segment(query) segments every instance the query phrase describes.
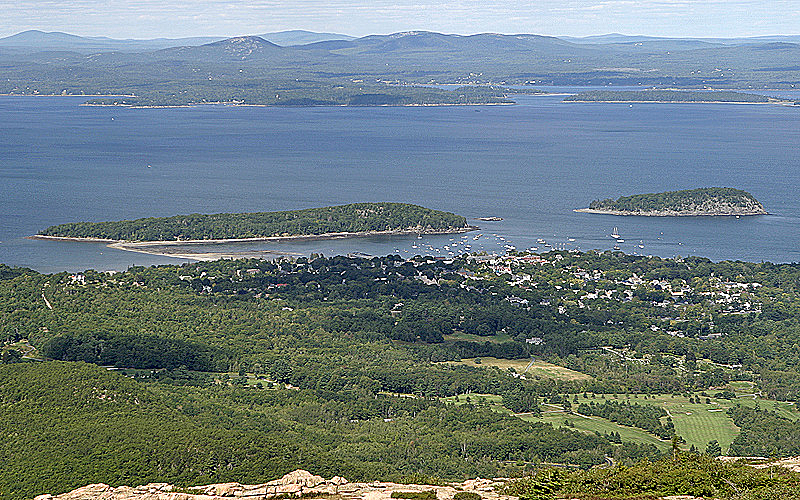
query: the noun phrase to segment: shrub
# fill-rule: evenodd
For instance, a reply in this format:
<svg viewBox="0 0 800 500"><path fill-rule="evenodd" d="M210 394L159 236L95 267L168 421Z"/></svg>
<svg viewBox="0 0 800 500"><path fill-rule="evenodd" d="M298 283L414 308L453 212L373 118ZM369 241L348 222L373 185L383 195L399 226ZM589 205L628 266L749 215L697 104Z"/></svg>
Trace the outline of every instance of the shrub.
<svg viewBox="0 0 800 500"><path fill-rule="evenodd" d="M473 492L462 491L456 493L453 500L481 500L482 497L477 493Z"/></svg>
<svg viewBox="0 0 800 500"><path fill-rule="evenodd" d="M396 499L417 500L436 500L437 498L436 492L433 490L429 490L425 491L398 491L392 492L391 497Z"/></svg>

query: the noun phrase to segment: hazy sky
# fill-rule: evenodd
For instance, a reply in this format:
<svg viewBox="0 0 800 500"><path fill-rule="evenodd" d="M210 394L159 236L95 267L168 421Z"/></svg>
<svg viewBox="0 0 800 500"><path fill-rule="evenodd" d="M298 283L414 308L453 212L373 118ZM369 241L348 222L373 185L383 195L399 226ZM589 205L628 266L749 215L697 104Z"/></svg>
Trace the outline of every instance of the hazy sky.
<svg viewBox="0 0 800 500"><path fill-rule="evenodd" d="M28 29L68 32L83 35L143 38L162 36L174 37L198 35L232 36L290 29L303 29L361 35L411 30L426 30L465 34L481 32L522 33L578 36L614 32L666 36L704 36L723 37L777 34L800 34L800 0L279 0L0 0L0 37Z"/></svg>

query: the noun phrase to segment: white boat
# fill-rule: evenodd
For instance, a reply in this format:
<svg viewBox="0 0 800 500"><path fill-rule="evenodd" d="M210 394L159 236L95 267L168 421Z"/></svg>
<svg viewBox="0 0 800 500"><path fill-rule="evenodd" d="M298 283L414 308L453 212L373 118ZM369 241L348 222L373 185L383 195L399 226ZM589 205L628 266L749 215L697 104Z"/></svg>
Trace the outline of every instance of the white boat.
<svg viewBox="0 0 800 500"><path fill-rule="evenodd" d="M615 239L619 239L620 237L618 230L619 229L615 226L610 236Z"/></svg>
<svg viewBox="0 0 800 500"><path fill-rule="evenodd" d="M569 243L570 242L572 242L576 241L575 238L568 238Z"/></svg>
<svg viewBox="0 0 800 500"><path fill-rule="evenodd" d="M619 243L624 243L625 240L620 238L620 239L615 240Z"/></svg>
<svg viewBox="0 0 800 500"><path fill-rule="evenodd" d="M613 250L620 250L620 247L618 245L614 245Z"/></svg>

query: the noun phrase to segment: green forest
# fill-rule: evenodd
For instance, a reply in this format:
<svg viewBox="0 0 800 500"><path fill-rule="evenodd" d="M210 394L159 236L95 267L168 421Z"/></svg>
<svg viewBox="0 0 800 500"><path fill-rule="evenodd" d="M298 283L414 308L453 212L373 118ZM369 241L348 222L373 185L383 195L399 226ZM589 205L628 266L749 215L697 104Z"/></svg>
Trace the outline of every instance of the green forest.
<svg viewBox="0 0 800 500"><path fill-rule="evenodd" d="M304 257L292 260L224 260L192 264L131 268L125 272L42 273L0 265L0 425L7 437L0 446L0 497L15 499L65 491L88 483L139 484L157 480L187 485L223 481L257 482L302 467L326 476L423 481L540 474L546 462L587 470L571 477L590 492L588 478L623 473L629 467L672 467L661 458L677 450L776 457L797 455L800 390L800 264L716 262L700 258L667 259L609 253L554 251L544 254L474 255L448 259L428 257ZM722 446L713 443L715 429L705 438L693 437L661 408L679 408L686 401L718 424L737 429ZM531 358L585 375L579 378L526 370ZM572 423L591 418L597 425L589 429ZM610 460L621 468L596 470Z"/></svg>
<svg viewBox="0 0 800 500"><path fill-rule="evenodd" d="M670 496L677 498L697 497L730 500L792 500L800 498L800 474L776 467L757 470L744 463L723 463L705 455L689 453L676 453L673 457L652 461L644 461L628 467L617 467L587 471L571 471L560 469L547 469L509 484L505 492L529 500L548 500L558 498L576 498L597 500L616 499L651 499Z"/></svg>
<svg viewBox="0 0 800 500"><path fill-rule="evenodd" d="M596 210L623 212L678 212L690 212L701 211L712 212L716 210L739 212L746 215L757 213L766 214L762 205L748 192L733 188L712 187L687 190L671 191L660 193L651 193L620 197L616 199L595 200L589 205L589 209Z"/></svg>
<svg viewBox="0 0 800 500"><path fill-rule="evenodd" d="M82 222L61 224L44 229L40 235L77 238L93 238L132 241L166 241L255 238L318 235L330 233L394 231L411 232L446 232L468 229L466 218L450 213L433 210L415 205L399 203L356 203L345 205L279 212L200 214L180 215L169 217L154 217L112 222Z"/></svg>

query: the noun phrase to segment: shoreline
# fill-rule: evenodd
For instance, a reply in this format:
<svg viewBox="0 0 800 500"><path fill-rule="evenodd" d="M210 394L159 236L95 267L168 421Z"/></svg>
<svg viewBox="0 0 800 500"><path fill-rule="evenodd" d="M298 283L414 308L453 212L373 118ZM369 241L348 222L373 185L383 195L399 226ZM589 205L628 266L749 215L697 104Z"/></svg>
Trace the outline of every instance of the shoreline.
<svg viewBox="0 0 800 500"><path fill-rule="evenodd" d="M165 251L163 248L151 249L147 247L126 247L120 243L107 244L108 248L156 256L197 261L212 261L224 259L244 259L257 258L267 260L271 258L286 257L299 257L303 255L295 252L283 252L271 250L265 250L245 252L199 252L195 253L175 252Z"/></svg>
<svg viewBox="0 0 800 500"><path fill-rule="evenodd" d="M333 104L288 105L280 104L235 103L221 102L193 103L170 105L142 105L120 104L105 104L85 102L78 105L80 106L101 107L109 107L133 109L161 109L184 108L195 108L205 106L242 107L264 107L287 108L322 107L342 107L365 108L390 107L444 107L467 106L508 106L517 105L517 102L497 102L475 103L435 103L389 104L367 105Z"/></svg>
<svg viewBox="0 0 800 500"><path fill-rule="evenodd" d="M100 97L137 97L132 94L128 95L122 94L24 94L4 93L0 93L0 97L89 97L93 98Z"/></svg>
<svg viewBox="0 0 800 500"><path fill-rule="evenodd" d="M660 212L632 212L624 211L602 210L587 208L575 209L572 212L593 214L623 216L663 217L745 217L765 215L771 215L767 212L728 213L694 213Z"/></svg>
<svg viewBox="0 0 800 500"><path fill-rule="evenodd" d="M265 237L194 240L136 241L117 240L98 238L90 238L38 235L25 236L25 239L53 241L65 241L89 243L105 243L108 248L160 256L202 261L215 260L226 258L261 258L265 255L280 256L300 256L301 254L271 250L263 250L237 253L233 252L205 252L191 253L166 251L165 247L188 246L199 246L234 243L302 241L316 241L357 238L376 236L395 236L418 235L459 234L478 230L478 226L466 226L462 228L454 228L446 230L401 230L327 233L312 235L275 236Z"/></svg>
<svg viewBox="0 0 800 500"><path fill-rule="evenodd" d="M752 102L742 101L674 101L652 100L562 100L561 103L611 103L634 104L728 104L751 105L795 105L789 101Z"/></svg>

